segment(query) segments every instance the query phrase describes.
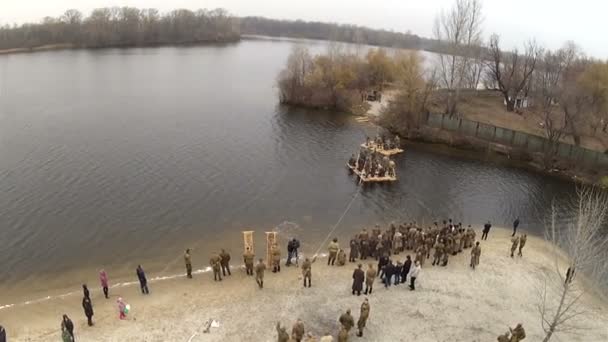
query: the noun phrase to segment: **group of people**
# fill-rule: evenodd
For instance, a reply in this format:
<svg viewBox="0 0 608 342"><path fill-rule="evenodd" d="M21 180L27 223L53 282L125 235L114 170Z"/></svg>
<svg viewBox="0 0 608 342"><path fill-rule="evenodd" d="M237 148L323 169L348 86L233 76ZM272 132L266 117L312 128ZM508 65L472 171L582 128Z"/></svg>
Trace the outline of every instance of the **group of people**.
<svg viewBox="0 0 608 342"><path fill-rule="evenodd" d="M319 338L319 339L311 333L305 334L305 327L303 322L301 319L297 319L293 326L290 335L287 331L287 328L277 321L276 327L278 338L278 342L333 342L333 337L329 332ZM347 309L344 313L340 315L338 321L340 325L340 329L338 335L338 342L347 342L350 331L355 327L355 321L350 309ZM370 306L369 301L366 297L361 305L359 317L357 321L357 336L362 338L364 329L370 313Z"/></svg>
<svg viewBox="0 0 608 342"><path fill-rule="evenodd" d="M378 177L382 178L387 176L391 177L395 177L396 173L396 163L387 156L384 156L377 152L362 148L357 157L353 153L348 162L349 166L359 172L362 178Z"/></svg>
<svg viewBox="0 0 608 342"><path fill-rule="evenodd" d="M366 138L365 146L371 149L391 150L395 149L400 148L401 144L399 136L395 135L394 139L392 140L385 135L377 135L372 142L368 135Z"/></svg>

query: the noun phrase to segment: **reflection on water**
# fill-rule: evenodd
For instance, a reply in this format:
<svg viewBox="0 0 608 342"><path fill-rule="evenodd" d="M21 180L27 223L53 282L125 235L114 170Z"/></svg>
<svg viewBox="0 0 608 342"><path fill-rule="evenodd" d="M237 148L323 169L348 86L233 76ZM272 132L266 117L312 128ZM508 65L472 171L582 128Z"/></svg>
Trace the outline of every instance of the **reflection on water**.
<svg viewBox="0 0 608 342"><path fill-rule="evenodd" d="M2 86L0 100L0 254L1 304L16 292L42 293L83 282L96 283L96 268L105 267L113 278L129 278L138 263L145 264L149 274L169 274L182 267L181 254L185 246L196 247L193 259L203 265L210 251L221 246L240 252L241 229L256 229L257 246L261 253L262 232L288 220L299 227L283 234L298 234L305 248L314 249L340 217L348 202L359 189L355 180L346 171L345 162L367 135L375 135L377 129L361 125L340 114L277 106L274 81L294 42L246 41L234 45L203 47L51 52L26 55L0 56ZM539 217L553 197L571 194L571 185L519 170L436 154L413 147L397 159L399 182L364 187L335 233L341 236L364 225L385 224L393 220L417 220L425 223L449 216L466 224L490 220L499 225L508 225L518 215L524 228L534 230ZM321 51L322 43L312 47Z"/></svg>

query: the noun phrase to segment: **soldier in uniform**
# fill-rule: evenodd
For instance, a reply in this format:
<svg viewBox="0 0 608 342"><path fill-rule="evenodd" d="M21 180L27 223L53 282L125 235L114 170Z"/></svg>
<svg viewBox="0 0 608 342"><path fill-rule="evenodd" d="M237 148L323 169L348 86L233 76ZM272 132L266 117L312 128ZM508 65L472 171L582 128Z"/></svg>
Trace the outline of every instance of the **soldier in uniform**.
<svg viewBox="0 0 608 342"><path fill-rule="evenodd" d="M349 263L350 262L354 262L357 260L355 259L359 257L359 241L358 241L356 236L350 240Z"/></svg>
<svg viewBox="0 0 608 342"><path fill-rule="evenodd" d="M522 234L520 238L519 247L518 256L523 256L522 254L522 250L526 243L527 239L527 234Z"/></svg>
<svg viewBox="0 0 608 342"><path fill-rule="evenodd" d="M221 258L217 253L213 253L210 259L210 266L212 267L214 275L214 281L222 281L221 270Z"/></svg>
<svg viewBox="0 0 608 342"><path fill-rule="evenodd" d="M227 271L228 275L231 275L230 266L229 267L229 262L231 258L230 254L228 253L223 249L222 248L220 255L220 262L223 276L225 277Z"/></svg>
<svg viewBox="0 0 608 342"><path fill-rule="evenodd" d="M292 328L292 339L296 341L297 342L301 342L305 334L304 325L300 318L294 324Z"/></svg>
<svg viewBox="0 0 608 342"><path fill-rule="evenodd" d="M506 334L500 335L498 336L497 341L500 342L510 342L510 333L508 332L504 333Z"/></svg>
<svg viewBox="0 0 608 342"><path fill-rule="evenodd" d="M373 285L377 272L373 267L373 264L370 263L368 266L368 270L366 272L366 280L365 278L366 288L364 294L367 295L368 293L371 294L373 289Z"/></svg>
<svg viewBox="0 0 608 342"><path fill-rule="evenodd" d="M272 262L273 268L272 273L280 272L280 261L281 253L279 248L277 244L275 242L271 248Z"/></svg>
<svg viewBox="0 0 608 342"><path fill-rule="evenodd" d="M359 330L357 334L358 338L363 336L363 330L366 325L366 322L369 316L370 311L370 307L369 302L367 298L366 297L363 303L362 303L360 311L360 315L357 324L358 330Z"/></svg>
<svg viewBox="0 0 608 342"><path fill-rule="evenodd" d="M308 259L310 258L306 258L304 262L303 261L302 265L303 283L305 288L307 286L306 281L308 278L308 287L311 287L311 272L312 262Z"/></svg>
<svg viewBox="0 0 608 342"><path fill-rule="evenodd" d="M340 248L339 247L338 240L339 239L335 238L329 243L328 248L329 256L327 265L334 265L335 259L336 261L337 254Z"/></svg>
<svg viewBox="0 0 608 342"><path fill-rule="evenodd" d="M369 242L367 239L361 240L360 251L360 256L361 260L366 260L367 258L370 254L369 246Z"/></svg>
<svg viewBox="0 0 608 342"><path fill-rule="evenodd" d="M264 260L260 258L258 263L255 268L256 278L256 282L258 283L259 287L259 288L263 288L264 277L264 273L266 268L266 266L263 261Z"/></svg>
<svg viewBox="0 0 608 342"><path fill-rule="evenodd" d="M354 319L351 314L351 310L349 308L345 313L340 316L339 321L339 322L344 330L346 330L347 334L350 330L350 329L354 327Z"/></svg>
<svg viewBox="0 0 608 342"><path fill-rule="evenodd" d="M338 342L348 342L348 332L346 329L342 328L341 328L339 333L338 336Z"/></svg>
<svg viewBox="0 0 608 342"><path fill-rule="evenodd" d="M359 264L357 269L354 270L352 278L353 278L352 293L354 296L355 292L359 295L360 295L363 287L363 284L365 280L365 274L363 270L362 271L362 266L363 265Z"/></svg>
<svg viewBox="0 0 608 342"><path fill-rule="evenodd" d="M255 257L254 253L250 250L250 247L247 247L245 253L243 254L244 264L245 262L246 271L247 275L253 275L254 257Z"/></svg>
<svg viewBox="0 0 608 342"><path fill-rule="evenodd" d="M368 240L369 238L369 234L365 228L364 227L359 235L359 239L362 240Z"/></svg>
<svg viewBox="0 0 608 342"><path fill-rule="evenodd" d="M289 342L290 338L288 333L287 332L285 327L281 327L280 322L277 322L276 328L278 335L278 342Z"/></svg>
<svg viewBox="0 0 608 342"><path fill-rule="evenodd" d="M342 249L340 249L337 256L337 260L338 266L344 266L346 262L346 254L344 250Z"/></svg>
<svg viewBox="0 0 608 342"><path fill-rule="evenodd" d="M516 237L512 237L511 242L512 242L511 251L511 255L512 259L514 257L514 253L518 246L519 242L519 238L517 235Z"/></svg>
<svg viewBox="0 0 608 342"><path fill-rule="evenodd" d="M510 329L511 334L512 334L510 342L517 342L521 341L525 339L526 335L525 331L521 323L520 323L514 328L516 329Z"/></svg>
<svg viewBox="0 0 608 342"><path fill-rule="evenodd" d="M481 251L480 245L479 241L478 241L471 251L471 258L470 267L474 270L477 265L479 264Z"/></svg>
<svg viewBox="0 0 608 342"><path fill-rule="evenodd" d="M444 249L444 247L443 240L440 240L435 244L434 249L434 259L432 263L433 266L441 264L440 263L441 257L443 253Z"/></svg>
<svg viewBox="0 0 608 342"><path fill-rule="evenodd" d="M190 249L186 249L184 256L184 259L188 278L192 278L192 267L191 260Z"/></svg>

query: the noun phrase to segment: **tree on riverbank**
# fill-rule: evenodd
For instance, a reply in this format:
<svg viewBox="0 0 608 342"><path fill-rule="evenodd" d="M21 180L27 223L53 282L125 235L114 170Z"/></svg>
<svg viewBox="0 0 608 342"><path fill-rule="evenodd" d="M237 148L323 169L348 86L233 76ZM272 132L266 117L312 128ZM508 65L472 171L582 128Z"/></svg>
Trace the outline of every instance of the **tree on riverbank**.
<svg viewBox="0 0 608 342"><path fill-rule="evenodd" d="M86 19L78 10L68 10L59 18L46 17L39 24L24 24L20 26L11 26L7 25L0 27L0 49L32 48L46 45L69 44L76 47L144 46L148 45L193 43L207 41L233 41L240 38L238 20L223 9L206 10L202 9L195 12L183 9L178 9L162 15L155 9L141 9L130 7L95 8Z"/></svg>
<svg viewBox="0 0 608 342"><path fill-rule="evenodd" d="M588 312L580 301L589 285L584 283L588 281L597 286L608 277L608 265L606 261L608 246L608 238L603 230L608 219L608 195L602 190L594 188L579 188L573 205L562 211L553 206L550 221L545 230L547 240L552 243L555 263L553 270L547 271L543 276L545 285L541 288L538 306L542 327L545 334L543 342L548 342L555 334L573 332L584 329L581 318ZM563 255L559 249L563 251L568 259L568 264L564 266L562 261Z"/></svg>

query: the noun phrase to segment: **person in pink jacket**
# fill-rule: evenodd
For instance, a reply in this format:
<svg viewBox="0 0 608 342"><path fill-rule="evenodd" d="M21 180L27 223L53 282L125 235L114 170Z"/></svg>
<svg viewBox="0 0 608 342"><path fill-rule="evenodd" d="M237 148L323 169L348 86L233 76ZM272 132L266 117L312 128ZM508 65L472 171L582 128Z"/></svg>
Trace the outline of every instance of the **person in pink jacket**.
<svg viewBox="0 0 608 342"><path fill-rule="evenodd" d="M108 292L108 280L107 273L102 269L99 273L99 279L106 299L110 298L109 297Z"/></svg>
<svg viewBox="0 0 608 342"><path fill-rule="evenodd" d="M125 309L126 309L126 305L123 300L122 298L118 298L117 303L118 304L119 316L120 319L123 320L126 318Z"/></svg>

